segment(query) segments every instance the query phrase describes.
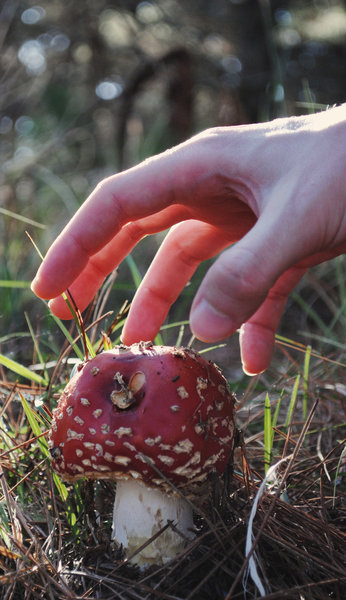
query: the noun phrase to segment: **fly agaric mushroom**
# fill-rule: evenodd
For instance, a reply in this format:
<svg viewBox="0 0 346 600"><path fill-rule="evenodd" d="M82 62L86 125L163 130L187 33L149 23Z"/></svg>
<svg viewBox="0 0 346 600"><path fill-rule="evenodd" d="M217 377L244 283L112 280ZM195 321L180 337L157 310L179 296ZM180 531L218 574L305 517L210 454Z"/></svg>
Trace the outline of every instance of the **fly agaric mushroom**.
<svg viewBox="0 0 346 600"><path fill-rule="evenodd" d="M118 346L82 364L62 393L54 413L49 442L53 468L66 481L74 481L81 478L96 479L111 478L117 481L113 523L113 538L123 546L128 556L135 554L133 561L139 565L164 564L182 549L187 538L193 537L192 505L183 497L197 498L213 471L221 474L227 465L234 443L234 399L220 370L211 362L206 361L194 350L187 348L156 346L146 341L129 347ZM136 549L144 544L170 521L175 522L176 528L167 527L161 535L136 554Z"/></svg>

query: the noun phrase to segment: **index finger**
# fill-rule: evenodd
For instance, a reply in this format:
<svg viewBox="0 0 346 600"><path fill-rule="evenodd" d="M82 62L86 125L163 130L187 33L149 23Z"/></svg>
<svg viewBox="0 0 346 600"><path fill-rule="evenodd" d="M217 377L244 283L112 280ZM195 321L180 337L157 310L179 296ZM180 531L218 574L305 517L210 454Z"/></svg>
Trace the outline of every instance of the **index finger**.
<svg viewBox="0 0 346 600"><path fill-rule="evenodd" d="M47 299L55 297L65 291L84 269L90 257L102 249L125 224L160 211L172 204L184 204L187 195L186 188L196 183L196 178L208 168L207 156L204 152L193 155L195 160L191 160L189 149L194 143L189 141L124 172L108 178L101 182L95 189L52 245L42 263L32 284L33 291L39 296Z"/></svg>

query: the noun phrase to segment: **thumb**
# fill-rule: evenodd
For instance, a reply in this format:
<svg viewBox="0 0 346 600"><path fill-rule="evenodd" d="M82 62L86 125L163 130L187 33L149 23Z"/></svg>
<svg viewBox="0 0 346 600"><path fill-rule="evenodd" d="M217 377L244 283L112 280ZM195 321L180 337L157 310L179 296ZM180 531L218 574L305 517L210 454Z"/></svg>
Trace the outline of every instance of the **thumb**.
<svg viewBox="0 0 346 600"><path fill-rule="evenodd" d="M190 326L193 333L197 338L207 342L214 342L229 336L233 333L254 314L264 301L280 275L304 257L306 252L302 240L304 236L299 236L296 225L290 227L289 216L279 228L273 219L265 217L264 212L253 228L238 242L223 253L211 267L202 282L192 305L190 319Z"/></svg>

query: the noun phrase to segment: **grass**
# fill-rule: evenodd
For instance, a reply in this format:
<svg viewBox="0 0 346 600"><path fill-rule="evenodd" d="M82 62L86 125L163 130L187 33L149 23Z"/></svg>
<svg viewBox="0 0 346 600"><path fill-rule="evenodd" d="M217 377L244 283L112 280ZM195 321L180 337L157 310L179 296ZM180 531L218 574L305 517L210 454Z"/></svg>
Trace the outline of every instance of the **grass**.
<svg viewBox="0 0 346 600"><path fill-rule="evenodd" d="M190 339L187 316L192 297L208 265L203 265L174 307L156 342L191 344L221 365L238 400L237 422L241 432L233 461L222 480L214 483L212 495L204 509L207 519L196 513L197 536L175 560L165 566L140 573L125 563L119 549L111 542L111 517L115 490L113 482L62 484L51 469L46 439L52 411L73 367L83 358L85 350L77 315L71 326L58 321L28 288L39 261L26 234L27 230L40 248L46 248L63 222L70 217L97 181L115 170L114 142L121 117L117 105L95 100L93 67L52 51L46 58L49 67L42 77L29 75L21 65L11 62L11 78L2 80L1 110L14 124L3 136L0 193L5 198L0 209L0 323L0 600L73 599L96 600L226 600L255 598L305 600L343 599L346 593L345 534L345 393L346 286L344 256L310 271L292 296L277 338L275 358L267 373L250 379L240 373L237 340L227 340L227 345L209 348ZM266 2L260 2L270 58L268 92L250 88L247 106L259 105L258 114L270 118L293 106L306 113L344 99L343 89L333 97L335 54L328 58L327 79L313 79L312 88L299 62L299 49L287 47L280 53L275 45L276 35L284 32L285 25L274 24ZM160 236L144 240L120 268L118 278L109 277L85 322L89 355L117 343L126 312L125 300L130 300L157 246ZM229 40L224 44L226 56L207 56L202 42L218 24L201 23L199 2L196 23L185 12L180 23L181 2L175 22L173 10L164 24L172 38L186 42L179 34L187 24L192 37L199 26L206 29L188 44L202 59L204 77L195 86L198 109L197 130L213 124L222 93L233 103L239 93L243 96L253 77L243 62L245 87L232 92L220 64L229 54ZM124 151L129 163L137 161L136 147L152 141L151 154L157 145L151 130L158 113L139 106L146 93L157 95L154 81L137 100ZM18 43L34 34L9 12L5 18L3 53L6 61L15 61ZM70 48L89 47L88 30L78 30L77 3L70 4L66 18L64 4L52 30L69 32L73 43L69 22L81 37ZM124 80L142 52L132 38L126 49L117 49L117 67ZM33 130L19 130L17 118L24 105ZM97 64L108 64L113 48L97 47ZM62 71L70 74L62 99L57 93ZM141 31L154 35L153 23L140 23ZM166 50L159 36L152 45L163 55ZM297 80L288 76L287 65L298 70ZM316 3L314 10L326 14L323 3ZM85 13L92 22L95 13L85 6ZM42 22L36 30L44 33L49 24ZM138 130L143 126L143 136L138 143ZM225 41L222 15L221 40ZM303 102L296 102L301 89ZM341 81L345 70L341 59Z"/></svg>
<svg viewBox="0 0 346 600"><path fill-rule="evenodd" d="M46 439L51 413L74 365L84 358L86 344L90 356L117 342L126 313L125 299L130 299L139 282L155 242L148 248L142 245L127 260L118 278L108 279L85 322L87 343L83 342L78 314L74 306L75 321L68 326L51 315L45 304L30 296L24 263L16 271L12 255L6 254L6 277L1 281L2 314L6 324L1 340L0 369L0 477L2 490L0 501L0 600L69 599L126 599L215 600L257 597L260 589L267 600L286 598L309 600L342 599L345 589L345 414L345 313L344 256L315 270L300 285L283 320L273 364L263 376L250 378L240 375L234 340L211 349L190 339L186 317L191 298L205 269L204 265L176 305L156 341L162 343L191 344L221 365L238 397L237 423L242 432L240 447L235 448L234 461L222 481L215 483L212 496L205 510L208 519L195 515L199 536L169 565L142 573L129 566L111 540L112 501L115 491L113 483L63 485L51 470ZM23 248L26 233L19 228L16 239L17 246ZM115 317L108 307L119 309L120 317Z"/></svg>
<svg viewBox="0 0 346 600"><path fill-rule="evenodd" d="M66 339L54 361L45 365L46 348L28 320L33 355L40 366L29 367L1 355L2 373L0 392L3 398L0 416L0 454L2 494L0 500L0 600L47 598L76 599L195 599L253 598L259 593L268 600L279 598L324 600L328 597L342 598L346 588L345 567L345 423L343 409L345 390L336 384L344 382L345 368L341 349L334 350L331 357L287 338L278 338L277 353L282 358L260 378L243 378L230 387L238 388L237 422L243 433L232 464L222 480L214 483L212 495L204 511L208 518L196 514L197 536L176 559L167 565L141 572L126 564L120 551L111 540L112 501L115 492L113 482L63 484L51 470L46 436L56 399L84 346L77 346L82 337L77 319ZM95 321L85 325L88 347L93 353L116 342L124 315L117 318L97 314ZM162 339L174 335L183 341L186 322L169 324L161 332ZM226 349L203 348L209 358ZM113 326L103 333L107 319L113 319Z"/></svg>

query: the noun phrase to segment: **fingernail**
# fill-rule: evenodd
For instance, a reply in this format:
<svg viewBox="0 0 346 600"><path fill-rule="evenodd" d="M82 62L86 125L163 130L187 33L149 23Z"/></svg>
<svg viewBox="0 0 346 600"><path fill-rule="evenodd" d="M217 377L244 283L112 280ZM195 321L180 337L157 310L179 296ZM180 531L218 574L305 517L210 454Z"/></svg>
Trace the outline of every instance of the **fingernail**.
<svg viewBox="0 0 346 600"><path fill-rule="evenodd" d="M233 323L230 317L220 312L206 300L202 299L196 305L191 312L190 321L190 327L193 334L202 341L213 342L220 340L232 334L234 330Z"/></svg>
<svg viewBox="0 0 346 600"><path fill-rule="evenodd" d="M253 336L258 326L251 323L241 325L239 337L241 360L244 373L249 376L254 376L264 372L269 364L271 355L274 348L274 336L272 336L272 340L266 336L263 338L263 331L261 338L257 333L257 336ZM267 333L265 329L264 333Z"/></svg>
<svg viewBox="0 0 346 600"><path fill-rule="evenodd" d="M35 293L35 289L37 285L38 281L38 277L36 275L31 282L31 283L30 287L33 292Z"/></svg>

